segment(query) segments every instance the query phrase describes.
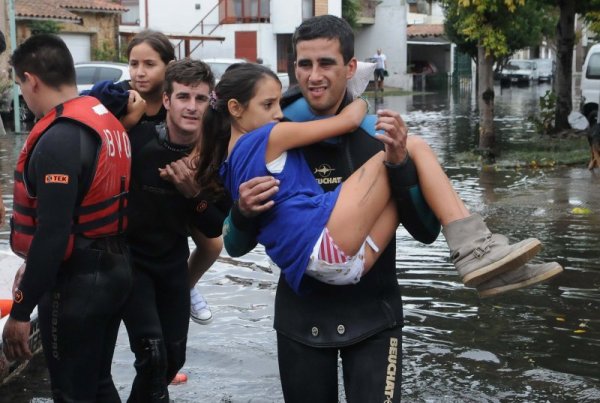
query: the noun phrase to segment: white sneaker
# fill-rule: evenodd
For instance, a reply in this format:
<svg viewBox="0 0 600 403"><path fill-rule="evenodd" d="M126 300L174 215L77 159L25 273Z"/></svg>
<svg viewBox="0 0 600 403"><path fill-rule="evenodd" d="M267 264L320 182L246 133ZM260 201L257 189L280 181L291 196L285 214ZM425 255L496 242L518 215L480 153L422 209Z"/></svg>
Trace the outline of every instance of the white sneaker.
<svg viewBox="0 0 600 403"><path fill-rule="evenodd" d="M191 319L195 322L201 324L208 324L212 319L212 313L204 297L193 287L190 292L191 301L190 312Z"/></svg>

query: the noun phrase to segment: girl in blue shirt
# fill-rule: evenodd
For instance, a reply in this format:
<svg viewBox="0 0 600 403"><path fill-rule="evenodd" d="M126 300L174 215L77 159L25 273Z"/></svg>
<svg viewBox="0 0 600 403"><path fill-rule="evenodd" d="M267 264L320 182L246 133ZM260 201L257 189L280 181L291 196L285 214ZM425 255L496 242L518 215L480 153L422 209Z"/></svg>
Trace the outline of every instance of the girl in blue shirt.
<svg viewBox="0 0 600 403"><path fill-rule="evenodd" d="M490 233L479 215L471 215L456 194L432 152L422 140L413 137L409 142L405 132L395 139L387 134L374 134L386 149L375 155L332 192L324 192L317 183L301 152L301 147L353 131L360 125L367 111L367 103L358 98L334 117L307 122L282 122L283 114L280 107L281 85L275 74L268 68L257 64L244 63L230 66L211 96L211 107L205 112L198 175L201 187L218 198L228 191L235 201L239 198L238 190L241 184L255 177L271 175L280 181L270 209L259 215L257 240L265 247L266 252L282 271L287 281L296 292L300 291L302 277L306 274L331 284L354 284L370 269L381 253L379 249L390 241L399 223L395 205L391 198L386 166L386 153L403 141L419 171L427 172L419 177L426 200L443 225L454 262L466 285L475 286L504 272L521 267L540 250L540 241L532 238L510 246L504 236ZM390 130L389 118L393 112L379 111L375 129Z"/></svg>

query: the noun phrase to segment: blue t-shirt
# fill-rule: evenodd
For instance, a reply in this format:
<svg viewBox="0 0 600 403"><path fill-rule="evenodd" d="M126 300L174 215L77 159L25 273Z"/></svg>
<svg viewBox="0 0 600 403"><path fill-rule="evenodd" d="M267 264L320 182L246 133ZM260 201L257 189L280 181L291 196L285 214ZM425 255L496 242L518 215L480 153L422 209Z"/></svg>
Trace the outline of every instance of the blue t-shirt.
<svg viewBox="0 0 600 403"><path fill-rule="evenodd" d="M282 271L288 284L297 292L299 292L301 281L314 246L328 221L340 191L340 185L332 192L325 192L317 183L300 150L296 149L288 150L284 168L281 173L273 174L268 171L265 162L265 158L268 140L275 123L271 123L242 136L237 142L228 158L221 166L220 173L225 187L236 201L239 197L239 185L255 177L271 175L280 180L279 190L273 199L275 206L258 217L258 234L257 239L265 248L266 252Z"/></svg>

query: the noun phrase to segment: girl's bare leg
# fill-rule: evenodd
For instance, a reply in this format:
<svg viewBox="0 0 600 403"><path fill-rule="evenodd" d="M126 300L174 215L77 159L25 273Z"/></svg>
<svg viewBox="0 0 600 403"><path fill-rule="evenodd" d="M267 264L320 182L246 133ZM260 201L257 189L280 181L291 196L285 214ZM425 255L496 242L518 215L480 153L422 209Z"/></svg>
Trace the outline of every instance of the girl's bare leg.
<svg viewBox="0 0 600 403"><path fill-rule="evenodd" d="M205 272L209 269L219 256L223 246L223 242L222 237L212 238L208 238L198 231L199 230L190 229L192 239L196 245L196 247L188 260L188 265L190 280L190 288L193 288Z"/></svg>
<svg viewBox="0 0 600 403"><path fill-rule="evenodd" d="M410 155L417 168L419 175L419 184L424 197L429 206L444 227L451 222L468 217L470 213L454 189L449 179L439 163L436 155L427 143L419 137L413 136L409 136L407 140L407 146Z"/></svg>
<svg viewBox="0 0 600 403"><path fill-rule="evenodd" d="M369 235L371 239L379 249L379 251L375 251L368 244L365 248L365 262L363 271L363 275L367 273L373 266L393 237L398 226L399 220L396 206L394 201L390 199L379 217L375 223Z"/></svg>
<svg viewBox="0 0 600 403"><path fill-rule="evenodd" d="M327 228L338 246L349 256L355 255L381 215L390 200L390 187L386 169L383 163L385 156L384 152L379 152L370 159L350 176L342 185L338 199L327 224ZM397 227L398 223L397 218L393 223Z"/></svg>

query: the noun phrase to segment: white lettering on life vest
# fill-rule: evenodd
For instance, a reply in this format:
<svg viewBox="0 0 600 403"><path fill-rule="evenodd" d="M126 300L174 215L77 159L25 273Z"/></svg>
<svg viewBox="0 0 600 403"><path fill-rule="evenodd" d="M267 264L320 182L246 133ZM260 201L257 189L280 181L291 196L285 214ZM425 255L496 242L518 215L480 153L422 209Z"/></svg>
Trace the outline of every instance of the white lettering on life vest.
<svg viewBox="0 0 600 403"><path fill-rule="evenodd" d="M121 158L124 152L127 158L131 158L131 150L130 146L129 139L126 133L118 130L114 130L104 129L104 136L106 141L108 154L110 157L114 157L118 153Z"/></svg>

